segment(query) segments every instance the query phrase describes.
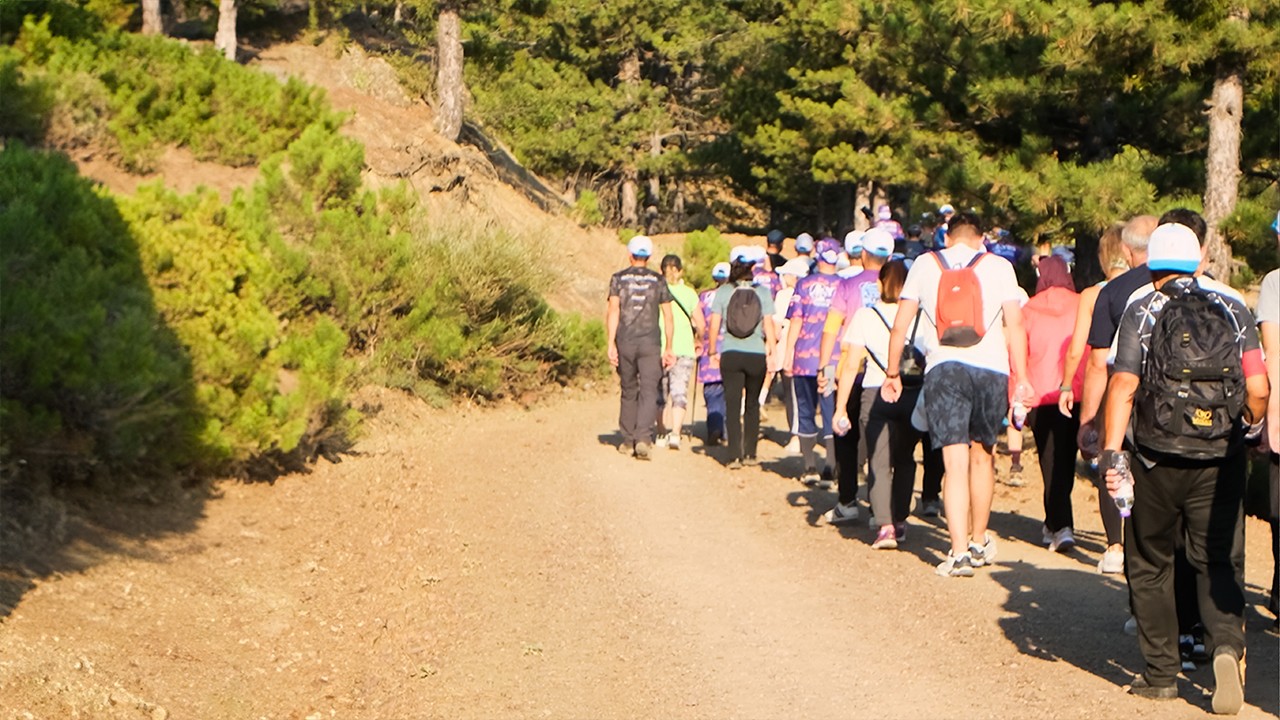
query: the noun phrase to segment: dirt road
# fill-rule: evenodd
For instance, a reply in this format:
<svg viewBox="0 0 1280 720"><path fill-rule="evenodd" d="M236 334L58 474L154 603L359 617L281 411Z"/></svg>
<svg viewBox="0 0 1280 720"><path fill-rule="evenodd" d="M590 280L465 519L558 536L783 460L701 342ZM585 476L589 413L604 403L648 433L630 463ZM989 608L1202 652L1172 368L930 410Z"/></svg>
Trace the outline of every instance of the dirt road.
<svg viewBox="0 0 1280 720"><path fill-rule="evenodd" d="M613 395L576 394L533 410L437 411L383 392L384 412L371 422L358 456L268 485L224 482L192 532L163 533L165 508L138 507L131 521L155 537L120 541L96 553L87 570L42 578L0 623L0 718L1190 718L1207 716L1210 671L1191 672L1178 702L1156 703L1128 697L1121 687L1141 663L1134 640L1119 631L1127 615L1123 584L1094 570L1102 548L1092 489L1080 483L1075 494L1079 550L1053 555L1039 546L1039 477L1023 488L1000 487L994 526L1001 539L999 564L970 579L939 579L931 570L945 544L942 526L913 517L904 550L873 552L865 525L841 530L814 524L835 494L807 489L791 478L798 467L772 442L763 443L764 467L731 473L698 448L661 452L648 464L620 456L611 446L616 410ZM1270 579L1266 527L1250 519L1247 719L1277 713L1278 640L1256 608Z"/></svg>

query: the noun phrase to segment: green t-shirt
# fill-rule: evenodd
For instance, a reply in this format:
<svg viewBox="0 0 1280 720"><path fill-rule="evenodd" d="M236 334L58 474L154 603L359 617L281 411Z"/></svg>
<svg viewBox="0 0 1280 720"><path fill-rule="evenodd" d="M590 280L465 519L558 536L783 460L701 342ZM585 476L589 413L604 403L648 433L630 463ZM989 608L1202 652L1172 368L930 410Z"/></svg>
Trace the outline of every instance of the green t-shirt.
<svg viewBox="0 0 1280 720"><path fill-rule="evenodd" d="M698 297L696 291L682 283L667 285L674 300L671 305L674 325L673 340L673 354L678 357L694 357L695 353L694 336L691 318L684 312L694 313L698 312ZM665 352L665 322L660 314L659 320Z"/></svg>

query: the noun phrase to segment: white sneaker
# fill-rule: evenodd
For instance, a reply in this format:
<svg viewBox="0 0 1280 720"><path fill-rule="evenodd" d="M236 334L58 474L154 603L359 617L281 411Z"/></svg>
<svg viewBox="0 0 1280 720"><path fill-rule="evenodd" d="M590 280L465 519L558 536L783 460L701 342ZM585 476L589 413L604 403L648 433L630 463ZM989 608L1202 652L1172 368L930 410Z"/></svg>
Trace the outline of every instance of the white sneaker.
<svg viewBox="0 0 1280 720"><path fill-rule="evenodd" d="M1104 554L1098 565L1099 572L1106 574L1119 574L1124 572L1124 552L1107 550Z"/></svg>
<svg viewBox="0 0 1280 720"><path fill-rule="evenodd" d="M1053 533L1048 548L1051 552L1065 553L1074 548L1075 544L1072 527L1064 527Z"/></svg>
<svg viewBox="0 0 1280 720"><path fill-rule="evenodd" d="M655 437L654 448L668 447L669 435L667 434L660 434Z"/></svg>
<svg viewBox="0 0 1280 720"><path fill-rule="evenodd" d="M672 450L680 450L680 438L679 434L672 433L667 440L667 447Z"/></svg>
<svg viewBox="0 0 1280 720"><path fill-rule="evenodd" d="M1048 530L1047 525L1042 525L1042 545L1049 546L1053 541L1053 534Z"/></svg>
<svg viewBox="0 0 1280 720"><path fill-rule="evenodd" d="M859 517L859 510L856 503L848 506L838 503L833 508L822 515L821 520L826 523L834 525L846 524L857 521Z"/></svg>
<svg viewBox="0 0 1280 720"><path fill-rule="evenodd" d="M970 540L969 551L970 560L972 567L981 567L994 564L994 561L997 555L997 545L995 537L987 532L984 544L980 546Z"/></svg>

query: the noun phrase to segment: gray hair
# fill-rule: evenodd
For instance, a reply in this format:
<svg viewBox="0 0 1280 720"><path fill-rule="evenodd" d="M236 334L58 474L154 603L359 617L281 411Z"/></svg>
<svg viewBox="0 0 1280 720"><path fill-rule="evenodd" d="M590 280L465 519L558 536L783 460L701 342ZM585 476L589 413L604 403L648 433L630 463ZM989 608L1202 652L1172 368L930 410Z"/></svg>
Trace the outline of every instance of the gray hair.
<svg viewBox="0 0 1280 720"><path fill-rule="evenodd" d="M1158 218L1151 215L1140 215L1132 218L1125 224L1121 232L1122 243L1133 251L1140 252L1146 252L1150 236L1158 224Z"/></svg>

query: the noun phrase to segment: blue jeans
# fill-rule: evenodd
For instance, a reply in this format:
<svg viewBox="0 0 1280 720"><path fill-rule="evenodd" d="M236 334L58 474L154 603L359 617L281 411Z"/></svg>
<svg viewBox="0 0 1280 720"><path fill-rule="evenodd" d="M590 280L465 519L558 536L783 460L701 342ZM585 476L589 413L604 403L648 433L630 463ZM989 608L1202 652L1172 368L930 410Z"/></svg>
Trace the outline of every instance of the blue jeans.
<svg viewBox="0 0 1280 720"><path fill-rule="evenodd" d="M708 438L725 438L725 415L726 407L723 384L719 382L714 383L704 383L703 392L706 409L706 425Z"/></svg>

